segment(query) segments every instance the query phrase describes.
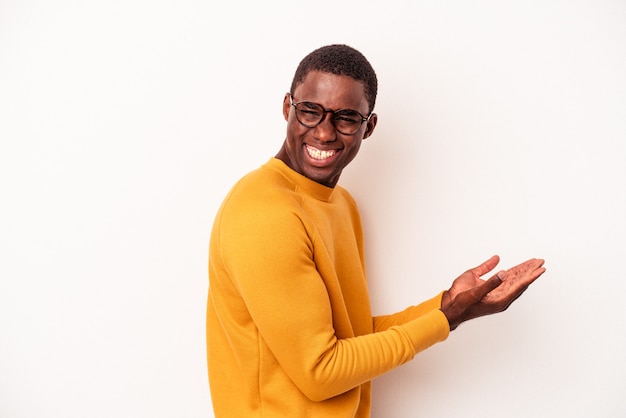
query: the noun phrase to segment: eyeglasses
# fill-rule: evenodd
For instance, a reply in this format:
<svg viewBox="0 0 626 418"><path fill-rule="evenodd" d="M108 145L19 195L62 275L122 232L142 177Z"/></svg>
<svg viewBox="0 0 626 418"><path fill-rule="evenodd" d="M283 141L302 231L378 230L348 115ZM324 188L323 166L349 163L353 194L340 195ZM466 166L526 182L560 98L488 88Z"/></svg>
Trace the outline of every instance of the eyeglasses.
<svg viewBox="0 0 626 418"><path fill-rule="evenodd" d="M322 105L315 103L306 101L294 102L292 95L289 93L290 103L295 109L296 118L300 124L308 128L313 128L317 126L324 120L326 113L331 113L333 125L338 132L345 135L353 135L358 131L362 124L370 119L372 112L366 117L357 111L349 109L331 110L325 109Z"/></svg>

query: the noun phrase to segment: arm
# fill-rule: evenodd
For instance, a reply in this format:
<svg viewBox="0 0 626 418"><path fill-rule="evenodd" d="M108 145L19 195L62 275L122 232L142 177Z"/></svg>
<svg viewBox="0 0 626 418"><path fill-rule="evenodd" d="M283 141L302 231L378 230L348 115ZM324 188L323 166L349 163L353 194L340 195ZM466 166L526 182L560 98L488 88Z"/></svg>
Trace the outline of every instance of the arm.
<svg viewBox="0 0 626 418"><path fill-rule="evenodd" d="M388 329L393 326L404 324L425 314L433 310L441 309L442 303L442 298L445 294L442 292L436 296L415 306L412 306L400 312L388 315L377 316L373 318L374 324L374 331L379 332Z"/></svg>
<svg viewBox="0 0 626 418"><path fill-rule="evenodd" d="M493 257L476 267L465 272L456 279L449 290L443 294L441 310L448 319L451 331L460 324L471 319L504 311L538 278L547 270L543 267L544 259L530 259L505 271L501 271L486 281L480 278L494 269L499 261L498 255Z"/></svg>
<svg viewBox="0 0 626 418"><path fill-rule="evenodd" d="M404 325L392 327L383 332L348 338L338 338L335 331L332 305L327 288L317 269L313 255L313 248L316 237L310 237L300 218L292 213L277 213L275 207L270 207L260 217L240 216L222 223L220 232L221 258L257 329L262 343L266 345L289 377L305 395L314 400L323 400L345 392L413 358L416 353L447 337L449 330L445 316L437 309Z"/></svg>

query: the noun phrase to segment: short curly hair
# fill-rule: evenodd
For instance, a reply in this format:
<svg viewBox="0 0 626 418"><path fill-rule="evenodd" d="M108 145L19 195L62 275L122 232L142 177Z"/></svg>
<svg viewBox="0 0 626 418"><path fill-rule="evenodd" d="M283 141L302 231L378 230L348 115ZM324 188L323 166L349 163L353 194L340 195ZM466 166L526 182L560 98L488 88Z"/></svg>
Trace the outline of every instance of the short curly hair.
<svg viewBox="0 0 626 418"><path fill-rule="evenodd" d="M344 75L349 76L356 80L363 82L366 99L369 105L369 112L373 112L377 94L377 79L375 71L369 62L361 52L349 46L342 44L334 44L321 47L308 54L299 64L297 68L291 85L290 92L293 96L296 87L303 82L310 71L319 71L339 75Z"/></svg>

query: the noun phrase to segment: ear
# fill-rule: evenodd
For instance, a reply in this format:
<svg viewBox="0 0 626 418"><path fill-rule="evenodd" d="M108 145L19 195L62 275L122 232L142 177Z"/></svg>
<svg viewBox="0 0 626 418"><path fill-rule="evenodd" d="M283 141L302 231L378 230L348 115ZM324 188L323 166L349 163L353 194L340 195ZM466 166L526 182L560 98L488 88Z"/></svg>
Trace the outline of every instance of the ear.
<svg viewBox="0 0 626 418"><path fill-rule="evenodd" d="M376 126L377 122L377 114L373 113L367 122L366 126L366 130L363 136L363 140L369 137L373 132Z"/></svg>
<svg viewBox="0 0 626 418"><path fill-rule="evenodd" d="M288 121L289 115L291 108L290 97L290 93L286 93L284 97L283 104L283 115L286 121Z"/></svg>

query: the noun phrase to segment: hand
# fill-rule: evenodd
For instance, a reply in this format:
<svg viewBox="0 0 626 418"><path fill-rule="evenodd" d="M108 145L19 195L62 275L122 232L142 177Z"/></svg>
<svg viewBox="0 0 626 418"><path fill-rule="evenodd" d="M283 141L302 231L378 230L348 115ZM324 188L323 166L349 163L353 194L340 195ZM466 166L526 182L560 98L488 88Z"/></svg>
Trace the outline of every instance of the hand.
<svg viewBox="0 0 626 418"><path fill-rule="evenodd" d="M499 256L493 256L482 264L465 272L456 279L449 290L444 293L441 309L448 319L451 330L455 329L459 324L471 319L504 311L527 289L530 284L543 274L547 270L543 267L544 259L530 259L505 271L501 271L487 280L482 280L480 277L493 270L499 262Z"/></svg>

